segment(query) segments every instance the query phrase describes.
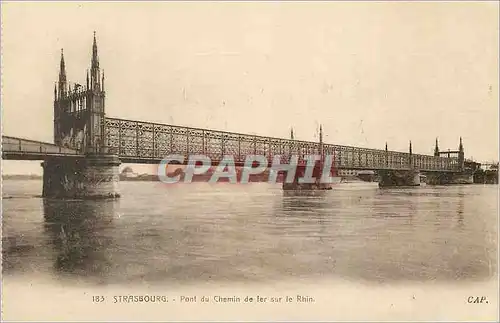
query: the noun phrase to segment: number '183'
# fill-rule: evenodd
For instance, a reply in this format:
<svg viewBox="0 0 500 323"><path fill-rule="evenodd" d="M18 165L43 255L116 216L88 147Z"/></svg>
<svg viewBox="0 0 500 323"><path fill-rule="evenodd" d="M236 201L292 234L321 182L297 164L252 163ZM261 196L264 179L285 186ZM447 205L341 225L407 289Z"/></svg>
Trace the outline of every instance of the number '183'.
<svg viewBox="0 0 500 323"><path fill-rule="evenodd" d="M105 301L105 300L104 296L100 295L96 296L92 296L92 301L95 303L100 303Z"/></svg>

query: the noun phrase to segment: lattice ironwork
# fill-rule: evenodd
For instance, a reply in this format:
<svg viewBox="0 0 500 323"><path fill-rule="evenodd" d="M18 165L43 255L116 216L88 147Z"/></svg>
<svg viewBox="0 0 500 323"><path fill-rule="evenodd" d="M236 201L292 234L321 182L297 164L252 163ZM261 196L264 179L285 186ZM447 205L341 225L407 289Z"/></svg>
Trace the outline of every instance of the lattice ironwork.
<svg viewBox="0 0 500 323"><path fill-rule="evenodd" d="M172 126L154 124L153 127L154 136L153 134L154 142L154 158L160 158L167 155L171 153L172 131Z"/></svg>
<svg viewBox="0 0 500 323"><path fill-rule="evenodd" d="M237 163L243 163L248 155L263 155L272 163L274 156L280 156L280 163L287 163L292 155L298 155L300 164L305 162L307 155L319 155L322 151L324 155L331 155L334 168L347 169L405 169L416 168L426 171L455 171L460 169L459 157L439 157L390 151L326 144L321 147L319 143L235 133L136 121L112 118L105 118L104 124L105 134L105 144L109 152L116 153L121 157L136 160L154 160L158 161L170 154L183 155L186 161L190 155L205 155L215 162L219 161L225 156L232 156Z"/></svg>

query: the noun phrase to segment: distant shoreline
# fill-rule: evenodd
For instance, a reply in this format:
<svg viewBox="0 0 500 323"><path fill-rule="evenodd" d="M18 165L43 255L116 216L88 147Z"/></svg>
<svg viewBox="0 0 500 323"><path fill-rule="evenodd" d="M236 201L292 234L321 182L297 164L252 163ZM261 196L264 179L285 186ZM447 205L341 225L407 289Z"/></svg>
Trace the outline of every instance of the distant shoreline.
<svg viewBox="0 0 500 323"><path fill-rule="evenodd" d="M155 182L159 180L157 175L144 174L134 177L127 177L120 173L120 181L136 181L149 182L153 181ZM44 178L40 175L33 174L29 175L21 174L9 174L5 175L1 175L3 180L41 180ZM356 182L363 182L364 180L359 178L355 176L341 176L343 183ZM249 178L250 182L267 182L268 178L265 176L254 175ZM198 175L193 177L193 182L207 182L211 177L206 175L202 176ZM228 181L227 179L223 178L217 182L223 182ZM170 176L174 176L174 174L170 174ZM281 183L280 179L277 181ZM181 181L183 176L181 175Z"/></svg>
<svg viewBox="0 0 500 323"><path fill-rule="evenodd" d="M36 175L32 174L28 175L20 174L2 174L2 180L41 180L42 178L42 176L40 175Z"/></svg>

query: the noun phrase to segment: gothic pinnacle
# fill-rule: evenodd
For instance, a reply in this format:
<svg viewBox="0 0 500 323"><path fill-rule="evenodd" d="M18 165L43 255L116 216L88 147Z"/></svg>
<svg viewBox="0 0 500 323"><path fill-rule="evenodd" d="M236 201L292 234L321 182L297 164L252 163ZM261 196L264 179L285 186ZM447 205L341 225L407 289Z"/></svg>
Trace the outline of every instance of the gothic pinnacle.
<svg viewBox="0 0 500 323"><path fill-rule="evenodd" d="M60 66L59 81L60 82L66 82L66 78L65 63L63 49L61 48Z"/></svg>
<svg viewBox="0 0 500 323"><path fill-rule="evenodd" d="M97 46L96 36L96 32L94 31L93 43L92 50L92 58L91 65L93 69L95 68L99 68L99 62Z"/></svg>

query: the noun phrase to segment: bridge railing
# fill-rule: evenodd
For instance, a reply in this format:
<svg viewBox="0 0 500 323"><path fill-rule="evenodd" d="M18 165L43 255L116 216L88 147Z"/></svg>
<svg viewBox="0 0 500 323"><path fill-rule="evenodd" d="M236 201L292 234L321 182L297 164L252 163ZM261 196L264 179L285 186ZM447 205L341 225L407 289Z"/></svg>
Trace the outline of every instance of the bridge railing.
<svg viewBox="0 0 500 323"><path fill-rule="evenodd" d="M2 152L21 153L29 153L52 154L76 154L76 151L72 149L54 145L54 144L42 142L26 139L7 136L2 136Z"/></svg>
<svg viewBox="0 0 500 323"><path fill-rule="evenodd" d="M243 163L248 155L264 155L271 162L276 155L281 156L280 161L284 163L288 162L291 155L299 155L299 163L304 162L306 155L319 155L321 150L320 143L304 141L260 136L162 124L113 118L104 118L106 148L122 157L141 159L161 159L165 156L175 154L187 157L196 154L208 156L215 162L220 161L224 155L231 155L236 162ZM365 148L327 144L323 144L323 155L332 155L334 168L367 169L407 169L417 167L423 170L455 170L459 166L457 158L439 157Z"/></svg>

